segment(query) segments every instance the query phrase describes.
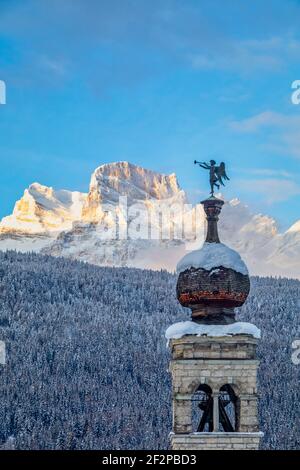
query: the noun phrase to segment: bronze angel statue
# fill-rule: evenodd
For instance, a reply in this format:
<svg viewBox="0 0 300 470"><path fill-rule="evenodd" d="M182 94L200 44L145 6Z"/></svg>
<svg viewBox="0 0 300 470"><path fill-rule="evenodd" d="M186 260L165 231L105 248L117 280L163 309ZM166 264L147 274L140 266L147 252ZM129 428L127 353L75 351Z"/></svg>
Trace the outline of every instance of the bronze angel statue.
<svg viewBox="0 0 300 470"><path fill-rule="evenodd" d="M214 196L214 188L215 186L218 190L220 187L220 185L225 186L223 179L224 180L229 180L229 178L226 173L225 168L225 163L221 162L219 166L216 166L216 162L214 160L210 160L210 164L209 164L205 162L199 162L195 160L193 164L197 164L202 168L206 169L210 171L210 176L211 196Z"/></svg>

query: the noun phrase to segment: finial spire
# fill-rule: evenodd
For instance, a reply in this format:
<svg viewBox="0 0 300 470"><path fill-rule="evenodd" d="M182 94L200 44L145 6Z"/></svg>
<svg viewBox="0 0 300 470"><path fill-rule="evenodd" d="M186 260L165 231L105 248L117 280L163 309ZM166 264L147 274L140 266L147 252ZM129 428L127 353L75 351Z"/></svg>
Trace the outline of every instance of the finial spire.
<svg viewBox="0 0 300 470"><path fill-rule="evenodd" d="M204 207L204 210L206 214L208 224L207 229L207 233L205 242L210 243L220 243L218 232L218 228L217 223L219 219L219 215L222 209L224 201L213 196L201 202Z"/></svg>

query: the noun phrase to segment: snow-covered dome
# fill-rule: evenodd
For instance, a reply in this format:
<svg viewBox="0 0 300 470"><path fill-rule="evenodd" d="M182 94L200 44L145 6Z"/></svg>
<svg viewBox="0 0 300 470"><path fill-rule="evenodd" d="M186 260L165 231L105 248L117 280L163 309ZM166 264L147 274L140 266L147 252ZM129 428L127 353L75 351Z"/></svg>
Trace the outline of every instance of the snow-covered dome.
<svg viewBox="0 0 300 470"><path fill-rule="evenodd" d="M207 270L211 270L215 267L214 272L220 267L232 269L243 274L248 275L248 269L238 253L222 243L209 243L205 242L201 249L192 251L184 256L177 265L177 272L179 273L193 267L194 268L202 268Z"/></svg>
<svg viewBox="0 0 300 470"><path fill-rule="evenodd" d="M179 302L192 310L192 319L208 323L230 323L234 321L234 308L243 305L249 293L250 283L247 267L237 252L220 242L218 235L217 224L223 201L213 197L202 202L207 216L208 226L206 241L201 248L185 255L177 264L178 280L176 289Z"/></svg>

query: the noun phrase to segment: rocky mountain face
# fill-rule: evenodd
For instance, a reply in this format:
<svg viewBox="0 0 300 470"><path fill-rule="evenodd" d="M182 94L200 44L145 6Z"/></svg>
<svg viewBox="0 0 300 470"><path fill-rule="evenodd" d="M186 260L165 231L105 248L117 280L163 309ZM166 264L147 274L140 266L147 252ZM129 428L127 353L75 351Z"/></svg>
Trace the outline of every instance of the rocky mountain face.
<svg viewBox="0 0 300 470"><path fill-rule="evenodd" d="M12 214L3 218L0 224L0 250L13 249L25 252L34 251L77 259L100 265L127 266L158 269L164 268L174 270L177 262L188 250L198 248L204 240L205 222L204 212L200 204L193 207L189 204L185 193L179 186L175 174L164 175L124 162L101 165L92 174L88 194L63 190L57 190L35 183L25 190L22 198L16 203ZM219 228L221 240L239 252L247 264L251 274L300 277L300 221L296 222L290 229L283 233L279 233L276 222L273 218L260 214L253 214L248 207L238 200L226 201L222 211Z"/></svg>
<svg viewBox="0 0 300 470"><path fill-rule="evenodd" d="M0 224L0 233L32 234L42 234L71 229L74 221L80 219L84 203L87 199L87 195L79 192L74 192L63 190L55 190L51 187L44 186L34 182L28 189L25 189L23 197L16 203L12 215L3 218Z"/></svg>
<svg viewBox="0 0 300 470"><path fill-rule="evenodd" d="M98 168L92 173L89 190L82 212L82 220L86 222L98 222L105 214L105 206L109 207L118 205L120 201L119 197L127 197L128 201L131 205L140 202L145 202L146 205L154 202L168 199L170 201L185 202L185 195L184 191L180 190L175 174L167 175L163 175L131 164L127 162L120 162L116 163L103 165Z"/></svg>

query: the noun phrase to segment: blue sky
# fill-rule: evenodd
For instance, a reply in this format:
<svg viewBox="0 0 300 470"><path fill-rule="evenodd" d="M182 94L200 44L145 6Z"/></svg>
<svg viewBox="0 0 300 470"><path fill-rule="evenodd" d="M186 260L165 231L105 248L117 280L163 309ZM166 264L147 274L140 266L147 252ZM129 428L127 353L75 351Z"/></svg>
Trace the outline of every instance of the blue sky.
<svg viewBox="0 0 300 470"><path fill-rule="evenodd" d="M300 218L300 107L291 103L292 82L300 78L300 2L295 0L254 0L247 2L235 0L0 0L0 79L7 83L7 105L0 105L0 216L8 215L26 187L34 181L60 188L87 191L91 171L102 163L124 160L165 173L176 172L181 186L188 191L193 201L200 200L208 189L207 175L192 165L193 159L225 161L231 180L224 192L225 197L238 197L257 211L270 214L278 219L282 228L286 228Z"/></svg>

